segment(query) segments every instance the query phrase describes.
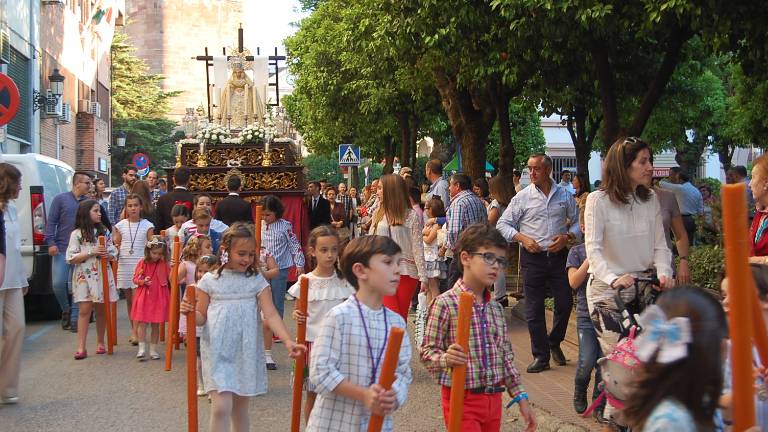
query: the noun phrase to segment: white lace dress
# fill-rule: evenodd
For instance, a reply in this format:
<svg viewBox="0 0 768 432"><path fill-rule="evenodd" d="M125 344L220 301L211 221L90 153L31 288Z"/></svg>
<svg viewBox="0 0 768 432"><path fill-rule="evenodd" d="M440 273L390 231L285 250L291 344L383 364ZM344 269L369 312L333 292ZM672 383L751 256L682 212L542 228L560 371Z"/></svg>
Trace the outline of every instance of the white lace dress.
<svg viewBox="0 0 768 432"><path fill-rule="evenodd" d="M260 310L257 297L270 284L259 274L248 276L242 273L224 269L220 276L213 272L206 273L198 282L197 288L209 295L210 301L207 312L207 321L201 334L201 361L203 365L203 376L204 388L208 391L224 392L229 391L241 396L255 396L267 393L267 379Z"/></svg>

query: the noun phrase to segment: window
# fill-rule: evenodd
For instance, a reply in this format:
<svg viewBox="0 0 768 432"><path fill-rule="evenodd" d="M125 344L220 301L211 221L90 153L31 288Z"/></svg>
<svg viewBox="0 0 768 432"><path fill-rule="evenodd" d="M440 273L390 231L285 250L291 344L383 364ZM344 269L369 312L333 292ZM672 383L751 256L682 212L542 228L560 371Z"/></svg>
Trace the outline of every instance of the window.
<svg viewBox="0 0 768 432"><path fill-rule="evenodd" d="M25 141L31 142L30 107L32 96L30 79L29 60L13 47L10 47L8 51L8 74L14 81L19 89L20 97L20 104L18 112L14 118L8 125L8 134Z"/></svg>

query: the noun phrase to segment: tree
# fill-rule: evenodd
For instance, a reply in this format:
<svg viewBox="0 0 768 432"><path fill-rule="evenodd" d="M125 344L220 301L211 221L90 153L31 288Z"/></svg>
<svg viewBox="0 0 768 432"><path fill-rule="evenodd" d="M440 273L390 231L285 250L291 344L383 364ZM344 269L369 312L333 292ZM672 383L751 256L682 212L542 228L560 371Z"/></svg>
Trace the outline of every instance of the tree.
<svg viewBox="0 0 768 432"><path fill-rule="evenodd" d="M540 123L539 112L526 101L517 101L510 104L509 113L506 117L510 119L510 142L514 144L515 152L510 166L505 167L506 172L502 170L501 157L503 153L501 149L501 133L498 124L491 132L487 149L487 160L498 168L500 175L511 174L513 170L522 170L526 165L528 159L531 154L545 151L546 142Z"/></svg>
<svg viewBox="0 0 768 432"><path fill-rule="evenodd" d="M161 75L148 73L148 67L143 60L135 56L135 50L124 33L116 32L111 46L112 66L112 86L113 130L127 132L126 147L111 146L112 184L120 184L121 167L131 164L132 155L141 151L149 156L153 166L160 167L172 166L175 162L175 147L170 144L184 135L174 137L173 132L177 125L172 121L165 119L170 107L170 99L180 92L163 92L160 86Z"/></svg>

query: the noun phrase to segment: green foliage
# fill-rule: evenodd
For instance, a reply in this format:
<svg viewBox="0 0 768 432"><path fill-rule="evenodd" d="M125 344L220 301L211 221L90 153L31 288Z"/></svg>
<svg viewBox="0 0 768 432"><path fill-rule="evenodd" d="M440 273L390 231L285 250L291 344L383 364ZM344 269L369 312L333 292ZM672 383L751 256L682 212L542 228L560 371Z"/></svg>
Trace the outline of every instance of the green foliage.
<svg viewBox="0 0 768 432"><path fill-rule="evenodd" d="M525 166L530 155L534 153L542 152L545 150L546 142L540 123L540 119L538 111L526 103L512 103L510 106L509 115L511 130L511 139L516 151L514 163L515 169L522 170ZM497 168L498 166L500 140L498 124L496 125L491 132L486 150L486 156L488 161Z"/></svg>
<svg viewBox="0 0 768 432"><path fill-rule="evenodd" d="M713 246L709 245L691 247L689 255L689 265L691 272L691 276L692 284L707 289L717 292L720 292L720 282L724 267L724 250L718 245Z"/></svg>
<svg viewBox="0 0 768 432"><path fill-rule="evenodd" d="M145 61L135 56L135 50L124 33L116 32L112 45L112 104L114 112L113 129L114 133L121 131L127 134L125 147L111 146L112 186L121 184L120 174L122 167L130 165L134 154L141 151L150 157L152 169L159 170L164 167L172 166L175 162L175 147L171 144L184 136L178 131L174 137L175 122L165 119L170 107L170 99L180 92L164 92L160 87L161 75L148 73L148 68Z"/></svg>
<svg viewBox="0 0 768 432"><path fill-rule="evenodd" d="M338 158L336 155L330 156L318 154L312 154L303 158L302 163L305 168L307 181L318 181L322 179L327 179L330 184L337 185L343 181L345 181L342 173L338 165ZM383 166L378 163L371 163L369 166L369 179L372 180L378 178L382 175ZM364 172L362 167L359 168L359 177L360 185L364 184Z"/></svg>

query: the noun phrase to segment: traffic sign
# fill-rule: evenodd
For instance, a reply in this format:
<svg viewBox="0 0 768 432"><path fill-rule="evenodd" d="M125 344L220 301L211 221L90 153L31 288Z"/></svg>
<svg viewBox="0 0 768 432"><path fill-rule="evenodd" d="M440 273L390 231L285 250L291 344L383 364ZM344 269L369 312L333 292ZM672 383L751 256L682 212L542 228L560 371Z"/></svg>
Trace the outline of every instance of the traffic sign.
<svg viewBox="0 0 768 432"><path fill-rule="evenodd" d="M360 147L350 144L343 144L339 146L339 166L360 166Z"/></svg>
<svg viewBox="0 0 768 432"><path fill-rule="evenodd" d="M20 94L18 88L13 80L7 74L0 73L0 126L7 124L13 119L18 111L20 102Z"/></svg>
<svg viewBox="0 0 768 432"><path fill-rule="evenodd" d="M149 173L150 169L150 167L148 166L146 167L137 171L138 176L143 177L144 177Z"/></svg>
<svg viewBox="0 0 768 432"><path fill-rule="evenodd" d="M132 161L133 165L139 170L142 170L149 167L150 161L149 157L146 155L142 153L138 153L133 156Z"/></svg>

